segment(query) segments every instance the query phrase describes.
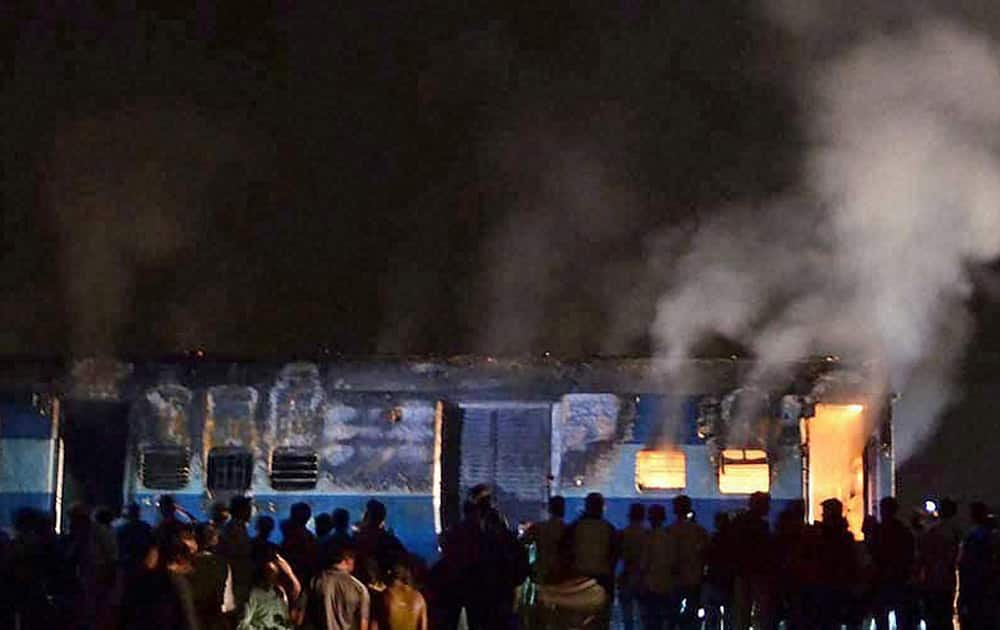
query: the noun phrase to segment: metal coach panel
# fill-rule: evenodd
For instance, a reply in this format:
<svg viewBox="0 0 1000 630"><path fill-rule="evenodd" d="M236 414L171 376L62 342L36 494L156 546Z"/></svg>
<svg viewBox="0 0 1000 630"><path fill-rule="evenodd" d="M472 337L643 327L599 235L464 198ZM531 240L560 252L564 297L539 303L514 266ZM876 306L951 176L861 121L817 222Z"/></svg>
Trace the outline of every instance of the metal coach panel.
<svg viewBox="0 0 1000 630"><path fill-rule="evenodd" d="M493 487L499 506L512 522L536 520L543 514L548 493L551 460L550 451L552 408L550 403L543 401L469 401L460 403L462 411L460 454L460 491L463 495L477 484L488 484Z"/></svg>

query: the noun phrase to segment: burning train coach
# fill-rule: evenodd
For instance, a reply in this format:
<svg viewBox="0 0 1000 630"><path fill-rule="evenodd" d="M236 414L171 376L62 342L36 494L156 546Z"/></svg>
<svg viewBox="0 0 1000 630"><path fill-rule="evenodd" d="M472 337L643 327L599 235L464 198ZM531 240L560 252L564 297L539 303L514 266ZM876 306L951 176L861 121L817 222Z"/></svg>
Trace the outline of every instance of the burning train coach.
<svg viewBox="0 0 1000 630"><path fill-rule="evenodd" d="M463 493L475 484L489 483L512 523L540 519L549 495L565 495L570 514L580 510L588 492L605 495L609 520L622 527L629 503L662 503L681 493L692 497L696 518L710 528L717 513L741 509L752 492L769 491L777 510L790 500L805 499L812 517L819 514L819 502L832 496L842 499L854 533L880 497L894 493L890 406L883 387L863 369L850 369L828 359L797 366L788 386L777 392L744 385L753 364L735 360L691 361L686 388L671 387L652 360L608 360L581 363L521 362L458 358L448 361L370 361L283 365L182 363L105 368L77 365L71 377L57 386L67 405L65 425L94 423L93 414L127 425L119 432L123 464L99 482L85 479L91 466L69 466L67 482L83 500L113 483L119 501L137 501L154 521L157 496L168 493L197 518L204 518L212 505L238 494L252 496L258 512L284 517L294 502L309 502L316 511L344 507L359 517L368 499L377 498L389 508L389 524L408 547L427 558L437 554L437 533L459 518ZM3 473L0 479L0 508L11 507L15 489L34 479L50 508L62 498L61 472L62 435L51 419L37 438L47 444L45 465L26 462L23 417L0 407Z"/></svg>

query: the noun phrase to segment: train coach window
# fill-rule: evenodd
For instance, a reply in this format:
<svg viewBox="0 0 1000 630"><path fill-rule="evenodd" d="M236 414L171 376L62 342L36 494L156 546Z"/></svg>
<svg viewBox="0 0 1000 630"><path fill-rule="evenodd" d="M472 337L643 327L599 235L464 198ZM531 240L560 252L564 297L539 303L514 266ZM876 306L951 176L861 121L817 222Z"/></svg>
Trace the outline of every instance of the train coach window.
<svg viewBox="0 0 1000 630"><path fill-rule="evenodd" d="M642 450L637 453L636 460L635 481L637 489L641 492L660 490L680 490L686 488L686 457L684 452L680 450Z"/></svg>
<svg viewBox="0 0 1000 630"><path fill-rule="evenodd" d="M209 490L218 491L243 491L249 489L251 484L253 468L253 457L250 451L242 448L226 447L218 447L210 450L208 458L206 486Z"/></svg>
<svg viewBox="0 0 1000 630"><path fill-rule="evenodd" d="M770 474L766 451L757 449L725 449L722 453L719 469L719 491L724 494L750 494L756 492L769 492Z"/></svg>
<svg viewBox="0 0 1000 630"><path fill-rule="evenodd" d="M318 454L310 449L294 448L277 448L272 452L270 472L271 486L277 490L305 490L315 488L318 480L319 466Z"/></svg>
<svg viewBox="0 0 1000 630"><path fill-rule="evenodd" d="M140 460L139 465L142 484L147 488L161 490L175 490L183 488L190 482L190 452L187 448L173 447L148 447L140 450Z"/></svg>

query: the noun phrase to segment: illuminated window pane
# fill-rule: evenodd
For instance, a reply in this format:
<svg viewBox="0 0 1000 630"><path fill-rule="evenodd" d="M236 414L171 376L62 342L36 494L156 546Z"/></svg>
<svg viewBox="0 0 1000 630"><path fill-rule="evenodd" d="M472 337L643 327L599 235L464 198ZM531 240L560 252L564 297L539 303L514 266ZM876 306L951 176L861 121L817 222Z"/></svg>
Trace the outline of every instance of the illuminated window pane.
<svg viewBox="0 0 1000 630"><path fill-rule="evenodd" d="M686 484L686 461L685 452L678 450L644 450L637 453L636 464L636 486L641 491L683 489Z"/></svg>
<svg viewBox="0 0 1000 630"><path fill-rule="evenodd" d="M770 475L766 452L758 449L725 449L722 454L722 460L719 470L719 489L722 494L750 494L756 492L769 492Z"/></svg>

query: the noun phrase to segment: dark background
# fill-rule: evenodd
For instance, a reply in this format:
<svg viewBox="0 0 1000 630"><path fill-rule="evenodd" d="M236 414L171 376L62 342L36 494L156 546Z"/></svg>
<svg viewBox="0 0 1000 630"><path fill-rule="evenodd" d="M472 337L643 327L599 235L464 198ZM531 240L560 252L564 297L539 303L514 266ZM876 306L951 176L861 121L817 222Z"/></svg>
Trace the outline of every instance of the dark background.
<svg viewBox="0 0 1000 630"><path fill-rule="evenodd" d="M570 356L650 353L648 328L663 279L649 260L650 242L666 232L679 239L718 207L767 198L795 186L804 142L796 85L814 61L851 42L874 3L860 3L849 20L834 16L815 47L775 24L761 5L744 1L684 2L439 2L154 2L104 0L56 8L45 2L0 3L0 353L13 356L74 356L102 353L151 358L200 348L212 356L280 358L376 353L445 354L465 352ZM976 297L977 330L963 380L967 395L946 417L941 434L900 472L909 499L926 492L995 497L1000 486L991 464L998 440L993 413L996 309L988 281ZM871 23L892 28L916 18L901 10ZM724 356L740 349L720 339L701 351Z"/></svg>

